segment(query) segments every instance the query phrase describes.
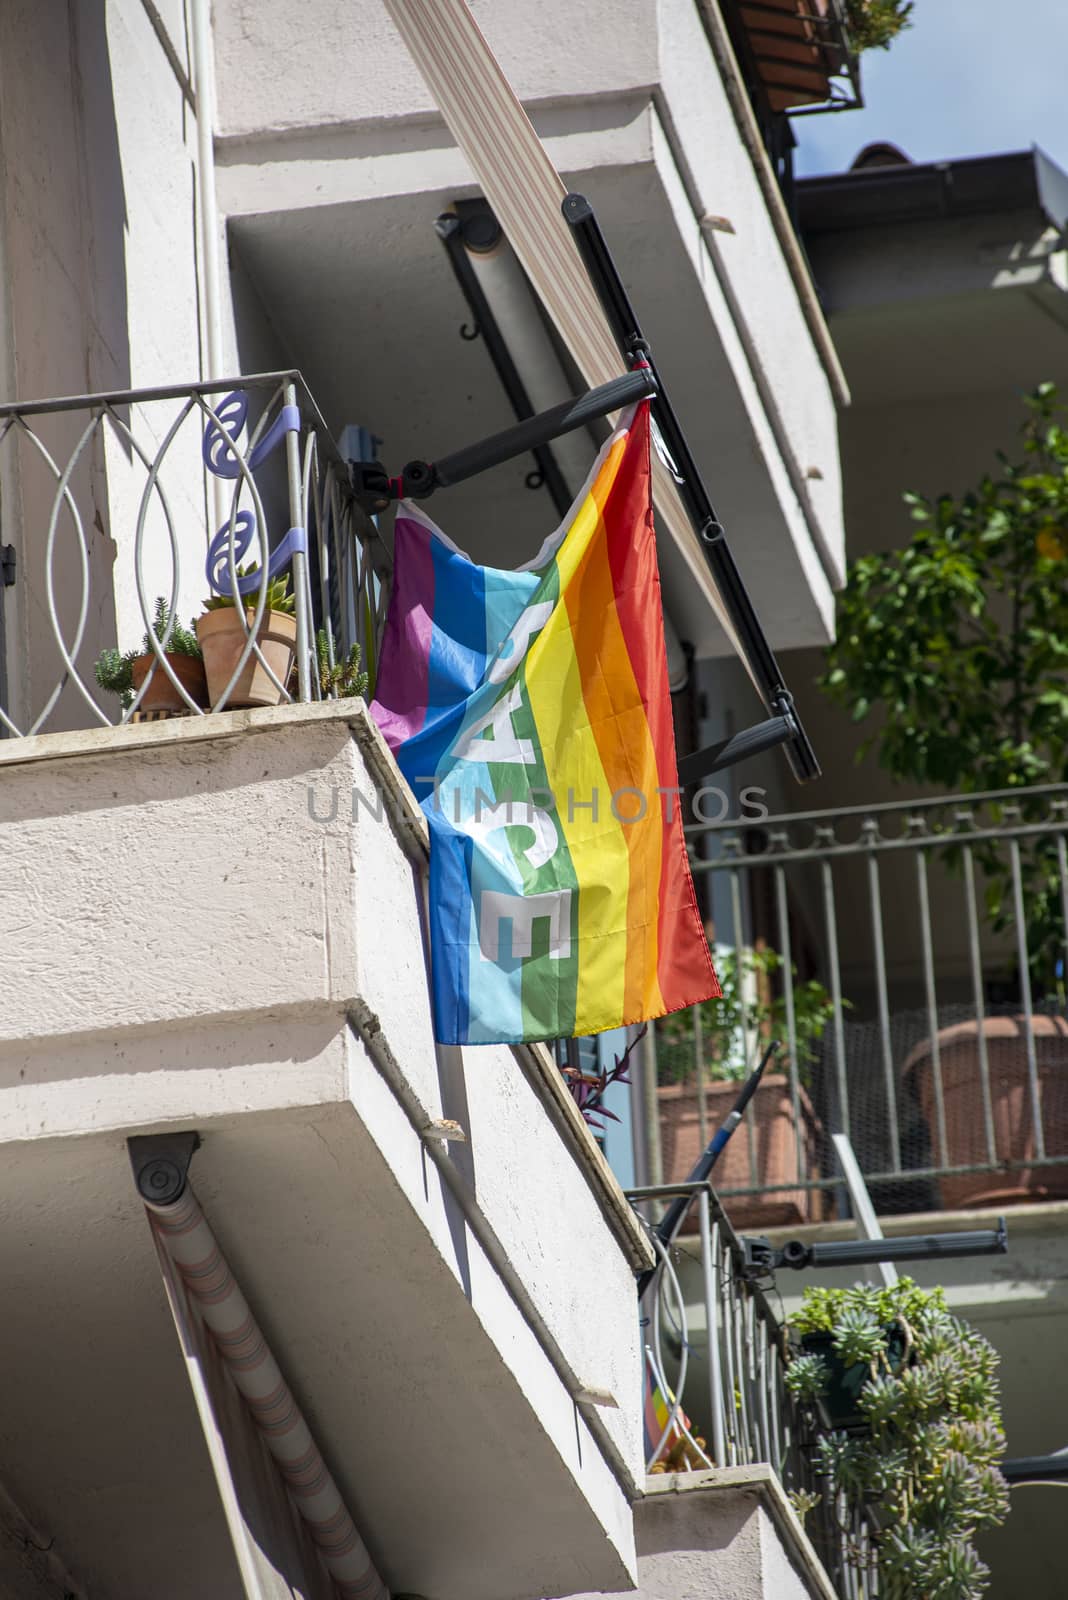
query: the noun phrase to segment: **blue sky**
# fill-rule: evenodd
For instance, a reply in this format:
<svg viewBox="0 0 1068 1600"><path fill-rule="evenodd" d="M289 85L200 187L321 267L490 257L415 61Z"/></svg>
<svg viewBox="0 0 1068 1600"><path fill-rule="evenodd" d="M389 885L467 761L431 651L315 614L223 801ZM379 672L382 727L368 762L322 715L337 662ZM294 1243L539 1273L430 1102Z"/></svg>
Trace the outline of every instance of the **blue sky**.
<svg viewBox="0 0 1068 1600"><path fill-rule="evenodd" d="M802 175L846 170L863 145L880 140L894 143L916 162L1026 149L1036 144L1068 170L1068 0L916 0L913 27L898 37L889 51L873 50L862 56L863 111L795 118L793 125L800 147L795 153L796 172Z"/></svg>

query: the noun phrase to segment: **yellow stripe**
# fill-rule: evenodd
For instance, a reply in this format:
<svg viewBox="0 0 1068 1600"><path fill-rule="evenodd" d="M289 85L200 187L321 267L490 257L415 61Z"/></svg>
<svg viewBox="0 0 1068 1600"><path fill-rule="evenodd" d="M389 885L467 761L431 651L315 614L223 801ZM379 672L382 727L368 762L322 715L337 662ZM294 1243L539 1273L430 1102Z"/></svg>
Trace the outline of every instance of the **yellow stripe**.
<svg viewBox="0 0 1068 1600"><path fill-rule="evenodd" d="M575 1032L597 1031L618 1025L624 1017L629 869L629 852L623 829L611 813L611 792L588 716L568 610L563 596L600 524L600 510L621 461L626 437L615 442L556 556L561 598L528 654L526 686L550 788L556 796L557 812L578 884L578 967ZM598 800L597 819L587 807L569 814L569 790L577 801Z"/></svg>

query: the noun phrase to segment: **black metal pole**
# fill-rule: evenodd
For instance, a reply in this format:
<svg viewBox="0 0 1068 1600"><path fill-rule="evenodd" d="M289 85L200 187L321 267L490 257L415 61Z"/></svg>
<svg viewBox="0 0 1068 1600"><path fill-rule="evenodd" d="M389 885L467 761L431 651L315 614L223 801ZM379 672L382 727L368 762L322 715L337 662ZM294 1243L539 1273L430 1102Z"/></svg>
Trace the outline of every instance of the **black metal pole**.
<svg viewBox="0 0 1068 1600"><path fill-rule="evenodd" d="M698 1184L707 1181L723 1149L739 1124L768 1064L781 1048L781 1041L774 1040L769 1043L760 1060L743 1085L734 1105L688 1176L687 1184ZM656 1237L664 1248L669 1247L675 1238L693 1198L692 1191L678 1197L672 1204L654 1231ZM641 1297L658 1270L658 1266L645 1271L638 1279L638 1292Z"/></svg>
<svg viewBox="0 0 1068 1600"><path fill-rule="evenodd" d="M510 428L433 462L413 461L404 466L402 477L404 492L417 498L428 496L440 487L449 487L515 457L655 393L655 379L649 370L635 371L525 420Z"/></svg>
<svg viewBox="0 0 1068 1600"><path fill-rule="evenodd" d="M794 729L784 748L797 781L806 782L820 775L820 768L726 540L725 534L650 354L648 346L590 204L583 195L569 194L563 202L563 211L620 349L629 365L641 360L650 366L658 385L651 409L665 447L677 471L679 492L745 656L769 713L787 719Z"/></svg>

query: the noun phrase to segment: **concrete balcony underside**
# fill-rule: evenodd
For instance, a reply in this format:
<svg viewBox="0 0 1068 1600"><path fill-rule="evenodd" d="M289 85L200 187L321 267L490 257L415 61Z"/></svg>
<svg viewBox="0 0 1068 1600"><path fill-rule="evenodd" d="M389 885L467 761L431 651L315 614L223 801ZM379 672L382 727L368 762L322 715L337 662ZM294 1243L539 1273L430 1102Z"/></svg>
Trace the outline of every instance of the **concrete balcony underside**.
<svg viewBox="0 0 1068 1600"><path fill-rule="evenodd" d="M195 1127L204 1141L192 1168L198 1197L389 1585L440 1600L494 1600L628 1587L634 1568L629 1497L642 1470L636 1401L640 1373L632 1273L647 1257L623 1199L540 1051L436 1051L431 1037L419 908L419 822L362 708L301 707L6 743L0 747L0 835L6 868L0 922L8 988L0 1030L0 1194L4 1369L13 1374L0 1425L0 1478L91 1594L240 1595L238 1578L123 1141L131 1133ZM460 1122L469 1142L430 1149L421 1130L442 1116ZM584 1387L611 1391L622 1409L597 1411L574 1397Z"/></svg>

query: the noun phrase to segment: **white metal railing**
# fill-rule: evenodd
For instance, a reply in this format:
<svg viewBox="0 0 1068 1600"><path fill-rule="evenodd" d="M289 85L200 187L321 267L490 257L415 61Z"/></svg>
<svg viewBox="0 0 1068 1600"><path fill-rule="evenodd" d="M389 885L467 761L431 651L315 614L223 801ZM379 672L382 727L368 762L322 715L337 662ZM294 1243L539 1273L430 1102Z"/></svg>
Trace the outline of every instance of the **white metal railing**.
<svg viewBox="0 0 1068 1600"><path fill-rule="evenodd" d="M357 644L372 674L388 588L389 558L373 524L352 497L348 471L299 372L288 372L0 406L0 477L5 541L14 547L14 583L0 592L4 626L0 632L0 737L129 721L167 684L176 709L194 716L251 702L240 698L250 662L259 667L272 701L313 700L335 692L329 673ZM183 620L206 596L230 601L240 593L241 651L208 703L178 672L168 646ZM151 661L124 703L115 703L95 680L95 663L109 646L135 646L143 631ZM267 621L285 586L284 610L294 618L290 656L266 653ZM158 598L166 604L166 624L159 634L153 626Z"/></svg>
<svg viewBox="0 0 1068 1600"><path fill-rule="evenodd" d="M880 1211L925 1210L1068 1194L1068 1009L1065 1004L1065 959L1068 952L1068 786L1051 786L706 825L689 830L695 873L711 875L718 951L774 950L782 960L763 986L776 1011L774 1031L783 1037L785 1075L763 1085L716 1178L734 1216L743 1196L763 1196L762 1225L817 1220L835 1209L843 1181L829 1144L832 1131L848 1134ZM715 1079L725 1075L705 1017L658 1027L663 1178L682 1179L716 1126ZM801 1009L811 982L822 984L831 1014L806 1062ZM777 1159L769 1164L768 1116L778 1118ZM763 1040L753 1031L745 1043L751 1055ZM679 1118L687 1121L687 1140L677 1138Z"/></svg>
<svg viewBox="0 0 1068 1600"><path fill-rule="evenodd" d="M647 1422L647 1471L671 1462L671 1447L681 1440L681 1458L689 1468L767 1465L779 1476L842 1600L872 1600L878 1591L874 1563L864 1556L873 1546L868 1515L836 1498L816 1467L816 1449L822 1428L814 1409L800 1405L784 1385L787 1356L785 1332L761 1284L744 1269L744 1251L711 1184L688 1182L627 1191L637 1206L679 1194L688 1197L688 1210L696 1215L699 1239L667 1249L651 1234L658 1258L657 1273L642 1299L646 1358L667 1402L666 1421L652 1436Z"/></svg>

